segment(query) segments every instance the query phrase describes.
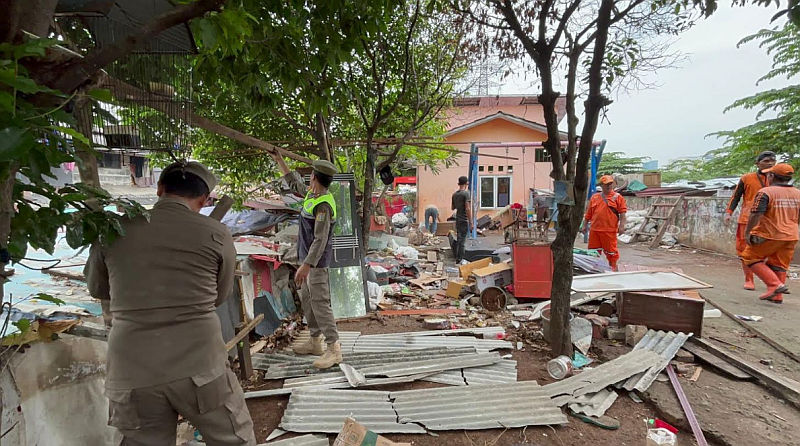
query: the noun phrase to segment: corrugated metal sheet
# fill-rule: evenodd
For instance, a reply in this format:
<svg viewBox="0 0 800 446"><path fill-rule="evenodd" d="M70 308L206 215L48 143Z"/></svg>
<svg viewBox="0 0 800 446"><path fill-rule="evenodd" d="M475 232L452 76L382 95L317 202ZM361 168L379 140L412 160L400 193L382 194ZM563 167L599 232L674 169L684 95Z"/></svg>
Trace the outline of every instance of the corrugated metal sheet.
<svg viewBox="0 0 800 446"><path fill-rule="evenodd" d="M425 429L417 424L409 423L402 424L398 422L398 415L395 411L389 393L384 391L346 390L298 390L293 392L281 421L280 428L288 431L303 432L338 433L341 429L346 417L350 417L367 426L372 431L378 433L426 433Z"/></svg>
<svg viewBox="0 0 800 446"><path fill-rule="evenodd" d="M543 386L548 395L552 397L559 407L570 402L576 397L597 392L611 385L627 379L632 376L645 371L657 364L661 361L661 356L649 350L639 349L627 353L613 360L560 381Z"/></svg>
<svg viewBox="0 0 800 446"><path fill-rule="evenodd" d="M475 333L487 336L495 337L499 335L503 337L503 331L497 327L484 327L483 329L453 330L393 333L373 335L362 335L358 332L339 332L343 353L381 352L439 347L455 348L473 346L480 352L486 352L499 349L510 349L514 346L509 342L498 339L483 339L472 336L459 336L459 334L470 333ZM300 333L297 338L293 341L292 345L307 340L310 334L307 330Z"/></svg>
<svg viewBox="0 0 800 446"><path fill-rule="evenodd" d="M583 395L576 398L567 406L575 412L582 413L591 416L599 417L603 415L617 399L618 395L615 391L605 389L593 394Z"/></svg>
<svg viewBox="0 0 800 446"><path fill-rule="evenodd" d="M505 428L539 425L562 424L567 422L566 418L559 408L553 403L545 391L534 382L520 382L511 384L440 388L393 392L389 395L394 399L394 407L401 421L417 423L431 430L447 430Z"/></svg>
<svg viewBox="0 0 800 446"><path fill-rule="evenodd" d="M268 390L245 392L245 399L282 395L289 395L298 390L306 391L315 389L319 390L338 389L353 389L349 382L344 382L324 383L320 384L281 388ZM404 383L422 380L431 374L419 374L406 376L387 378L374 378L368 379L358 387L371 387L391 384Z"/></svg>
<svg viewBox="0 0 800 446"><path fill-rule="evenodd" d="M513 344L507 341L499 340L488 340L465 336L422 336L418 337L410 336L399 336L391 337L387 336L375 337L368 337L362 336L357 339L353 347L353 351L358 352L379 352L420 349L422 348L443 347L453 348L464 347L474 347L479 353L483 353L500 349L513 349Z"/></svg>
<svg viewBox="0 0 800 446"><path fill-rule="evenodd" d="M283 440L260 444L259 446L330 446L330 443L327 437L322 435L315 435L309 434Z"/></svg>
<svg viewBox="0 0 800 446"><path fill-rule="evenodd" d="M420 358L431 359L452 357L476 353L475 347L468 347L451 349L444 347L415 350L404 350L393 352L351 353L343 354L343 362L359 369L366 367L410 361ZM313 356L293 356L277 354L254 354L253 359L254 368L266 370L265 379L275 379L304 376L324 373L310 365L317 358Z"/></svg>
<svg viewBox="0 0 800 446"><path fill-rule="evenodd" d="M628 378L625 382L617 386L630 390L635 389L641 391L647 390L661 371L668 365L670 361L689 338L691 334L669 332L649 330L641 340L634 346L634 351L639 350L646 350L654 352L660 356L661 360L647 371Z"/></svg>
<svg viewBox="0 0 800 446"><path fill-rule="evenodd" d="M566 423L567 419L542 388L533 381L508 384L428 389L394 392L368 391L317 391L299 390L292 394L280 426L282 429L299 432L338 432L345 417L351 416L377 433L424 433L426 428L432 430L488 429Z"/></svg>
<svg viewBox="0 0 800 446"><path fill-rule="evenodd" d="M393 377L426 374L449 370L490 365L502 361L498 353L486 353L460 356L449 358L440 358L412 361L386 365L368 367L358 370L363 376L374 377L380 376ZM284 381L284 388L293 388L307 386L317 386L336 383L347 382L345 373L338 371L328 373L288 379Z"/></svg>
<svg viewBox="0 0 800 446"><path fill-rule="evenodd" d="M473 385L487 385L517 382L517 376L516 361L510 360L503 360L499 362L488 366L451 370L438 373L421 379L422 381L426 381L456 386Z"/></svg>
<svg viewBox="0 0 800 446"><path fill-rule="evenodd" d="M373 338L382 337L395 337L398 335L425 336L435 336L458 335L469 334L480 335L487 339L492 338L498 334L504 334L505 332L504 328L500 326L490 326L488 327L478 327L457 329L441 330L436 330L413 332L376 334L370 335L361 335L364 337L369 337Z"/></svg>

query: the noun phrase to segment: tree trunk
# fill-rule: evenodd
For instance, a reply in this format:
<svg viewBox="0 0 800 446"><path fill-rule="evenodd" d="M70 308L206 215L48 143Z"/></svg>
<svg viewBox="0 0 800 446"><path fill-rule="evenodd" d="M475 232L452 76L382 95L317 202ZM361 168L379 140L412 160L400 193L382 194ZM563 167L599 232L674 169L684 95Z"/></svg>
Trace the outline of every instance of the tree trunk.
<svg viewBox="0 0 800 446"><path fill-rule="evenodd" d="M377 160L377 152L372 142L372 137L368 137L366 145L366 157L364 169L364 184L362 202L362 241L362 252L366 253L367 249L373 211L372 196L372 192L374 188L375 176L375 168Z"/></svg>
<svg viewBox="0 0 800 446"><path fill-rule="evenodd" d="M100 183L97 159L92 147L86 145L79 141L75 140L76 154L80 161L78 165L81 181L83 183L95 187L101 187ZM92 139L92 104L88 98L83 97L76 99L73 114L76 120L77 126L77 130L88 138L91 143Z"/></svg>
<svg viewBox="0 0 800 446"><path fill-rule="evenodd" d="M18 167L18 163L12 163L10 167L9 177L0 183L0 249L4 250L8 248L9 239L11 231L11 222L14 215L13 188ZM0 274L0 297L4 298L4 287L5 275ZM0 261L0 273L5 272L5 264Z"/></svg>

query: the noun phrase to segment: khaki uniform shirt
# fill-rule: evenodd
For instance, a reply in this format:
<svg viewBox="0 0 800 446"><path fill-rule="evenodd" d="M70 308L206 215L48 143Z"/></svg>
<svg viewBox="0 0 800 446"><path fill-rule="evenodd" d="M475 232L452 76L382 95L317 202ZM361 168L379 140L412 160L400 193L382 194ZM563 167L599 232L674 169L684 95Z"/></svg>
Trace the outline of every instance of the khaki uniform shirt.
<svg viewBox="0 0 800 446"><path fill-rule="evenodd" d="M144 217L123 221L124 235L108 246L93 245L85 269L88 287L92 296L99 299L109 299L113 322L109 335L106 388L116 390L132 389L157 385L191 377L198 387L225 373L227 357L215 308L230 296L234 279L235 251L229 230L221 223L193 211L179 199L161 198L151 211L149 223Z"/></svg>

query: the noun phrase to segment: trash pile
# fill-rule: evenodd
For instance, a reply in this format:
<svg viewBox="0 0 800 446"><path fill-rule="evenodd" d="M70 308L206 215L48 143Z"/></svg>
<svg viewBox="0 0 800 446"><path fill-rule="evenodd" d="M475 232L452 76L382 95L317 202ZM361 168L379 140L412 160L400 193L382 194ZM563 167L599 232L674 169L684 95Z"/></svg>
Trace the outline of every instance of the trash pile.
<svg viewBox="0 0 800 446"><path fill-rule="evenodd" d="M640 210L636 211L627 211L626 218L625 233L618 236L618 240L624 243L630 243L636 232L640 231L652 234L652 236L640 236L639 241L649 242L656 234L658 230L657 222L652 221L643 228L641 227L649 210ZM659 246L666 247L673 247L679 243L674 233L668 229L663 236Z"/></svg>

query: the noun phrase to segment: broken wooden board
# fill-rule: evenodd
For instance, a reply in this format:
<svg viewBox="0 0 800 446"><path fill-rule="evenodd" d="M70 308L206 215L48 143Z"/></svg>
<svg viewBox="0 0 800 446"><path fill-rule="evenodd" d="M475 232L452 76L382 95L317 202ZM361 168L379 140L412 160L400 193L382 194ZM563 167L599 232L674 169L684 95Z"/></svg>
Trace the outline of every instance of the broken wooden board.
<svg viewBox="0 0 800 446"><path fill-rule="evenodd" d="M491 258L486 258L465 264L460 266L459 267L460 276L465 279L469 278L473 270L488 267L491 263Z"/></svg>
<svg viewBox="0 0 800 446"><path fill-rule="evenodd" d="M731 378L741 380L751 380L755 378L753 376L709 352L704 348L688 343L683 346L683 349L691 353L700 361L711 366L724 375Z"/></svg>
<svg viewBox="0 0 800 446"><path fill-rule="evenodd" d="M445 308L435 309L432 308L428 309L419 309L397 310L390 310L378 311L378 315L383 316L393 316L416 315L464 315L466 311L456 308Z"/></svg>
<svg viewBox="0 0 800 446"><path fill-rule="evenodd" d="M800 408L800 382L782 376L762 366L747 361L701 338L691 338L690 341L722 359L740 368L755 377L767 387L782 395L794 405Z"/></svg>

